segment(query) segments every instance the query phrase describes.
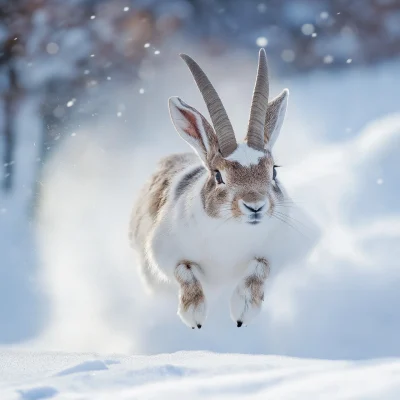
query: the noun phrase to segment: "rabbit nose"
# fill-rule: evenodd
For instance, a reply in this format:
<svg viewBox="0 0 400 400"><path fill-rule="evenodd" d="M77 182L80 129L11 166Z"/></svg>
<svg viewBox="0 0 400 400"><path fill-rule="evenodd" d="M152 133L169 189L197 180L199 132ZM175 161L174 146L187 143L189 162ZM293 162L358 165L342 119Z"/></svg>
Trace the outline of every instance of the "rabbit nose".
<svg viewBox="0 0 400 400"><path fill-rule="evenodd" d="M259 202L255 203L247 203L243 202L244 207L251 212L256 213L262 211L265 205L265 201L264 203Z"/></svg>

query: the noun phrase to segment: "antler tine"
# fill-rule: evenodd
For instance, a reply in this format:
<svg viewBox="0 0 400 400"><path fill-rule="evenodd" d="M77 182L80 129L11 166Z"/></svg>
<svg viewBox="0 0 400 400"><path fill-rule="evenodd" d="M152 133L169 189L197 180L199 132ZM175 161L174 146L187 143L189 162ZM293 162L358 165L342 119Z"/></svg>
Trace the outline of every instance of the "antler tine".
<svg viewBox="0 0 400 400"><path fill-rule="evenodd" d="M206 75L197 63L192 58L185 54L180 54L181 58L185 61L191 72L202 95L208 109L217 137L220 150L223 157L227 157L237 148L237 144L233 129L225 109L219 96Z"/></svg>

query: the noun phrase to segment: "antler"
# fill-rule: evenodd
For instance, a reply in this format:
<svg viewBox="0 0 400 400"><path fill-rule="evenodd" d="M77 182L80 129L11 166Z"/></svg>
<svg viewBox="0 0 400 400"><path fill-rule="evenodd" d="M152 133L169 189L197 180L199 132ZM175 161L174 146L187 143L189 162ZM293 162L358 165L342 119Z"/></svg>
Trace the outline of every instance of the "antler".
<svg viewBox="0 0 400 400"><path fill-rule="evenodd" d="M223 157L229 156L237 148L237 144L233 129L225 109L219 96L204 72L192 58L185 54L180 54L181 58L185 61L191 72L202 95L208 109L217 137L220 151ZM263 117L265 117L265 112Z"/></svg>
<svg viewBox="0 0 400 400"><path fill-rule="evenodd" d="M247 134L246 138L248 146L261 151L264 147L264 130L265 120L268 104L269 91L268 70L266 54L264 49L260 49L257 76L253 95Z"/></svg>

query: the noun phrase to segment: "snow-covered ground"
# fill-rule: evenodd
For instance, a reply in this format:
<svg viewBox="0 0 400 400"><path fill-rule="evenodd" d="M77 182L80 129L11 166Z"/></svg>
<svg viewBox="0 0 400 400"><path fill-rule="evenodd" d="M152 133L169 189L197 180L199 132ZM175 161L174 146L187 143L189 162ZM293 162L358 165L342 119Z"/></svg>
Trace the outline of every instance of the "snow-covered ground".
<svg viewBox="0 0 400 400"><path fill-rule="evenodd" d="M109 400L156 399L205 399L316 400L348 400L352 399L369 400L397 400L400 395L400 360L387 359L364 361L330 361L272 356L206 353L207 352L182 352L149 356L101 356L96 354L36 353L17 351L2 351L0 355L0 396L1 400L84 399Z"/></svg>

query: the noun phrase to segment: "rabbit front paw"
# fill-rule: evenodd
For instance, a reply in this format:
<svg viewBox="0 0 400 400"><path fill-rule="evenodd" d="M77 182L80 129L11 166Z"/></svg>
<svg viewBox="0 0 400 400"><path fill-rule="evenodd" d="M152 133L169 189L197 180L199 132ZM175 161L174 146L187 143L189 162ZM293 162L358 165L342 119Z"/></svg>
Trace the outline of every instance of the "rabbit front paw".
<svg viewBox="0 0 400 400"><path fill-rule="evenodd" d="M196 327L200 330L206 318L206 304L204 298L198 302L192 302L188 305L187 301L186 303L180 296L180 300L178 310L178 314L184 324L185 324L193 329Z"/></svg>
<svg viewBox="0 0 400 400"><path fill-rule="evenodd" d="M205 321L207 313L206 299L200 281L194 274L198 271L194 271L196 266L189 262L185 262L177 265L175 272L175 276L180 286L178 314L184 324L185 324L193 329L197 328L200 329Z"/></svg>
<svg viewBox="0 0 400 400"><path fill-rule="evenodd" d="M238 327L246 325L254 319L258 315L261 310L262 303L264 299L264 285L269 273L269 264L267 260L263 258L256 258L249 264L246 275L241 280L234 290L230 302L230 309L231 317Z"/></svg>
<svg viewBox="0 0 400 400"><path fill-rule="evenodd" d="M263 298L264 300L264 294L263 285L254 285L251 287L245 284L239 284L235 289L232 295L230 303L230 311L231 317L238 327L240 327L249 323L258 315L261 309Z"/></svg>

